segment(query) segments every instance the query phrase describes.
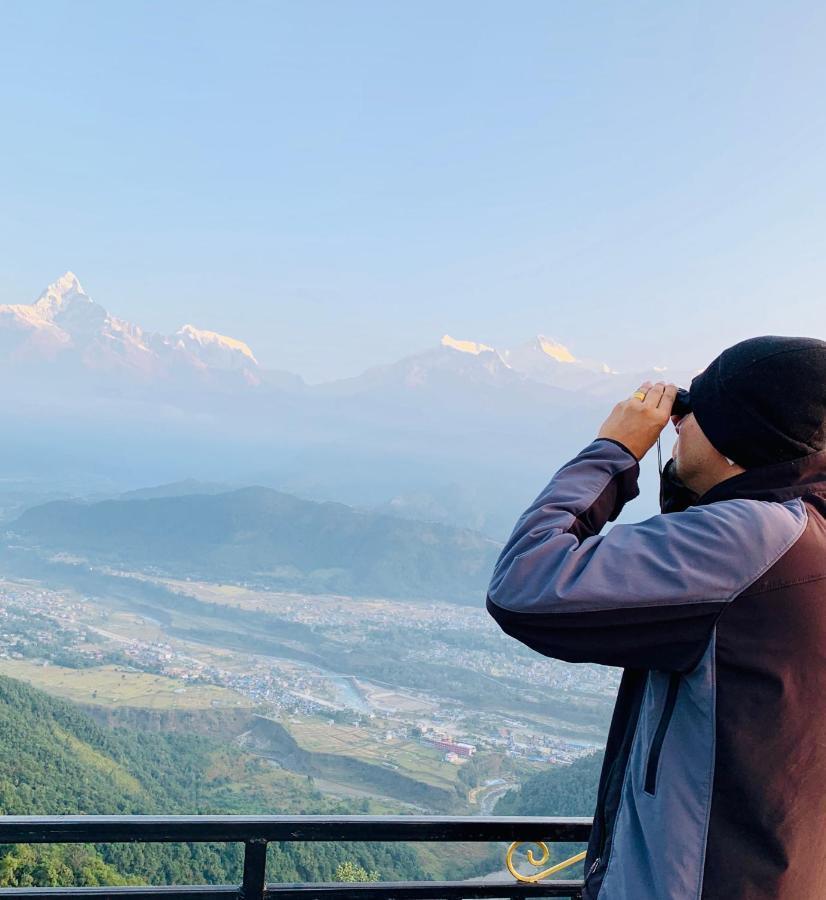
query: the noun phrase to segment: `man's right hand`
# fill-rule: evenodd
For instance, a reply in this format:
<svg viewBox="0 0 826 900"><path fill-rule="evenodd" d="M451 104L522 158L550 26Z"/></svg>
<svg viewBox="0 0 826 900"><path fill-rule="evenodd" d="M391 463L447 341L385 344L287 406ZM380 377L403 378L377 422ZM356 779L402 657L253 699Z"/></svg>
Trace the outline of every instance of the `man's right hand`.
<svg viewBox="0 0 826 900"><path fill-rule="evenodd" d="M634 396L618 402L601 427L597 437L613 439L624 445L639 461L654 444L662 431L668 423L678 388L675 384L660 382L653 384L647 380L638 389L646 395L644 401Z"/></svg>

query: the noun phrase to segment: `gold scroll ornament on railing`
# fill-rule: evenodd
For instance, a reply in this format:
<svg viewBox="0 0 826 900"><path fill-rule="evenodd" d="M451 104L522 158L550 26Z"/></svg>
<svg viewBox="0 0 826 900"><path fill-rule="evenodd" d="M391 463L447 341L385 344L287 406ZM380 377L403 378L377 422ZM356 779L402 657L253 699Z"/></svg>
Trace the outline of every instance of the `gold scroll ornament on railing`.
<svg viewBox="0 0 826 900"><path fill-rule="evenodd" d="M541 841L524 842L517 841L509 845L506 855L506 864L509 871L518 881L532 883L542 880L554 873L572 865L584 859L586 855L586 850L580 853L537 873L530 875L526 875L517 871L513 861L513 857L516 850L527 843L533 844L541 849L541 855L538 859L531 848L526 853L529 864L537 868L543 866L548 860L550 855L548 845Z"/></svg>

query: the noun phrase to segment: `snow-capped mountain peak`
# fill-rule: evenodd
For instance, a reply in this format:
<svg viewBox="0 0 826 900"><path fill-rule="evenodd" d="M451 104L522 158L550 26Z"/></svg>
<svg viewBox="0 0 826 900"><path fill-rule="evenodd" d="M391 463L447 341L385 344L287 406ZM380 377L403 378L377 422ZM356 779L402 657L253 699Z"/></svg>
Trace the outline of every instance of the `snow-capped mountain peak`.
<svg viewBox="0 0 826 900"><path fill-rule="evenodd" d="M32 306L36 315L46 320L51 321L72 302L79 300L89 303L93 302L83 288L76 275L72 271L68 271L45 289Z"/></svg>
<svg viewBox="0 0 826 900"><path fill-rule="evenodd" d="M559 362L566 363L574 363L578 361L566 346L555 340L540 334L537 337L537 342L540 349L544 354Z"/></svg>
<svg viewBox="0 0 826 900"><path fill-rule="evenodd" d="M191 352L197 350L196 354L210 364L219 366L223 368L235 368L241 365L250 363L257 366L258 362L251 349L245 342L210 331L196 328L190 324L186 324L175 335L178 346Z"/></svg>
<svg viewBox="0 0 826 900"><path fill-rule="evenodd" d="M445 333L441 339L441 345L461 352L477 355L483 352L496 352L493 347L478 342L458 340Z"/></svg>

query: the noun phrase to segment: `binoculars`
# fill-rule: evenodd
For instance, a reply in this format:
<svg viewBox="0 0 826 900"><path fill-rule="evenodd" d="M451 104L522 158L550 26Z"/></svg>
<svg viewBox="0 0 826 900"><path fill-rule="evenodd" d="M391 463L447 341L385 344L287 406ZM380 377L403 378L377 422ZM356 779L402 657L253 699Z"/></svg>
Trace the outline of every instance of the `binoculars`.
<svg viewBox="0 0 826 900"><path fill-rule="evenodd" d="M679 388L672 406L671 415L683 416L691 412L691 407L689 391L687 389Z"/></svg>

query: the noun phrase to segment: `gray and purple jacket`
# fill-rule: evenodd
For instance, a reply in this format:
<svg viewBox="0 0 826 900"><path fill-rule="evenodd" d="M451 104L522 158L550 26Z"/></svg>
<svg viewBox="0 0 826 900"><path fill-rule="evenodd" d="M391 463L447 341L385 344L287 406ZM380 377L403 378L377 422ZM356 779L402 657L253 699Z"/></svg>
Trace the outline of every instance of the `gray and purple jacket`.
<svg viewBox="0 0 826 900"><path fill-rule="evenodd" d="M639 491L637 459L618 442L598 438L562 467L518 521L497 562L489 588L486 607L504 631L547 657L624 667L608 737L585 866L584 900L812 900L826 898L826 451L786 463L752 469L716 485L689 508L599 533Z"/></svg>

